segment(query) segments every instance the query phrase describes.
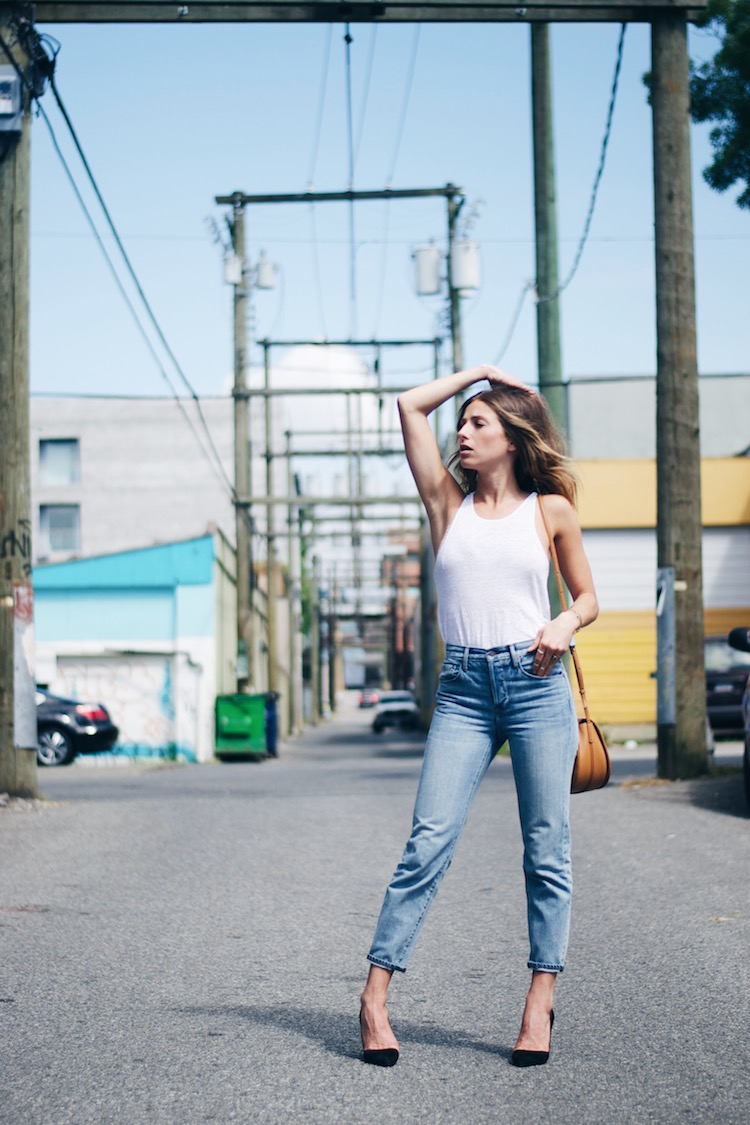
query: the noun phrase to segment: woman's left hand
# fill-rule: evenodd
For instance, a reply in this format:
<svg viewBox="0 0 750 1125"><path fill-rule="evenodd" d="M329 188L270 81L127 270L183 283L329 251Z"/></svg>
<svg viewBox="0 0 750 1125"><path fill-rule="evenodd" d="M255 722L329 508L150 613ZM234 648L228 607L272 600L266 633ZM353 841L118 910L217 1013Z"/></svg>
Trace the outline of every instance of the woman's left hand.
<svg viewBox="0 0 750 1125"><path fill-rule="evenodd" d="M575 631L575 621L571 624L570 620L571 614L565 612L541 628L527 651L535 653L533 668L533 673L541 677L549 674L564 654L569 651L571 640Z"/></svg>

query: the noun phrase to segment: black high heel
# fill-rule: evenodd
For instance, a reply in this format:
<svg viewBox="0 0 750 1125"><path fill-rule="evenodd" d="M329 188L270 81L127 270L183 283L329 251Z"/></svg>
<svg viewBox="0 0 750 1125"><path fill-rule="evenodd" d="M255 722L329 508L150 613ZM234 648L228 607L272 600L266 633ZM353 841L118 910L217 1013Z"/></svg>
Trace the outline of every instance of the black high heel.
<svg viewBox="0 0 750 1125"><path fill-rule="evenodd" d="M549 1059L550 1051L542 1051L519 1049L515 1049L512 1054L511 1059L512 1064L517 1067L527 1067L543 1065L547 1063ZM554 1008L550 1013L550 1050L551 1048L551 1037L554 1020Z"/></svg>
<svg viewBox="0 0 750 1125"><path fill-rule="evenodd" d="M392 1067L396 1065L399 1057L399 1050L395 1048L379 1049L364 1049L363 1045L363 1060L367 1064L383 1067ZM362 1030L362 1013L360 1009L359 1019L361 1032Z"/></svg>

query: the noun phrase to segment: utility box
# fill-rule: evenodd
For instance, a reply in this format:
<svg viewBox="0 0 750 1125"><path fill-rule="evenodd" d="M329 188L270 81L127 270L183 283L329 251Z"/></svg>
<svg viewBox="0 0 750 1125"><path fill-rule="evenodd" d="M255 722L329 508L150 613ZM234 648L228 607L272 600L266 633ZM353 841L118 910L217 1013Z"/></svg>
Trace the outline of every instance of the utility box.
<svg viewBox="0 0 750 1125"><path fill-rule="evenodd" d="M251 694L237 693L217 696L215 706L215 754L220 761L229 758L259 759L266 757L266 694Z"/></svg>
<svg viewBox="0 0 750 1125"><path fill-rule="evenodd" d="M0 133L11 134L21 134L23 118L21 80L13 67L2 65L0 69Z"/></svg>

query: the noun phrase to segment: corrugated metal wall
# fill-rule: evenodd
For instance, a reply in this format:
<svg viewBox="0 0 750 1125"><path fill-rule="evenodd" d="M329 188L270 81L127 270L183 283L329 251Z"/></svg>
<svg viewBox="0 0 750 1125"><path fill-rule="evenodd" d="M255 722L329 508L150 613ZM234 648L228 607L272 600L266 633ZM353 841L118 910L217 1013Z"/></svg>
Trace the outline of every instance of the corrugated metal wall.
<svg viewBox="0 0 750 1125"><path fill-rule="evenodd" d="M656 577L656 534L651 528L619 531L585 531L584 542L592 567L600 605L600 618L579 636L578 643L590 707L599 722L611 724L654 723L656 715L656 623L654 610ZM704 528L703 542L705 633L725 633L736 625L750 626L750 527Z"/></svg>

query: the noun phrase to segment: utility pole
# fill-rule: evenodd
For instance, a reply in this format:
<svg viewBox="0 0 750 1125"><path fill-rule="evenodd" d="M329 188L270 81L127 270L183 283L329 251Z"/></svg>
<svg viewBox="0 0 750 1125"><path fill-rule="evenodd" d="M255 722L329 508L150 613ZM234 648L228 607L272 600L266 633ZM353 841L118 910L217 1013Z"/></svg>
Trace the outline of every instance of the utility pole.
<svg viewBox="0 0 750 1125"><path fill-rule="evenodd" d="M446 271L449 299L449 312L452 347L452 362L454 371L463 370L464 361L460 301L460 292L453 284L453 248L456 236L456 227L461 208L465 200L464 195L457 190L455 194L447 195L448 221L448 251L446 261Z"/></svg>
<svg viewBox="0 0 750 1125"><path fill-rule="evenodd" d="M300 581L301 520L299 516L299 505L290 504L288 508L287 530L288 538L288 565L289 661L288 696L289 708L289 732L294 735L302 726L302 678L300 632L299 593ZM287 491L290 497L294 495L296 490L292 461L291 432L286 431Z"/></svg>
<svg viewBox="0 0 750 1125"><path fill-rule="evenodd" d="M234 254L240 264L240 279L234 286L233 302L234 340L234 426L235 494L240 499L251 494L248 412L247 359L247 270L245 256L245 238L244 205L239 192L233 198L233 211L230 226ZM251 510L235 503L237 607L237 691L249 691L255 677L254 658L254 642L252 561Z"/></svg>
<svg viewBox="0 0 750 1125"><path fill-rule="evenodd" d="M310 676L311 698L311 720L313 725L319 723L322 715L321 697L322 693L321 674L321 634L320 627L321 621L320 588L321 576L319 559L316 555L313 559L313 587L310 610Z"/></svg>
<svg viewBox="0 0 750 1125"><path fill-rule="evenodd" d="M652 85L657 323L657 539L660 588L657 606L657 645L659 652L657 679L658 773L661 778L693 777L707 770L705 690L703 639L702 545L698 373L697 368L691 174L687 29L685 12L654 13L652 20Z"/></svg>
<svg viewBox="0 0 750 1125"><path fill-rule="evenodd" d="M7 67L8 81L16 85L20 114L19 131L0 131L0 791L14 796L33 797L37 796L36 737L31 531L28 340L29 336L29 212L30 190L30 112L28 91L1 50L0 63ZM13 43L11 18L0 14L0 28L4 42ZM10 48L20 70L28 62L20 47Z"/></svg>
<svg viewBox="0 0 750 1125"><path fill-rule="evenodd" d="M537 344L539 386L562 433L568 432L567 400L562 371L559 299L556 295L559 286L558 273L558 249L551 70L550 32L548 23L532 23L531 28L531 69L534 181L534 203L536 243Z"/></svg>
<svg viewBox="0 0 750 1125"><path fill-rule="evenodd" d="M274 494L272 462L273 464L271 398L267 395L265 399L266 490L266 495L269 502L266 508L267 560L266 572L267 584L267 687L270 692L278 692L278 621L277 576L274 529L275 523L275 513L271 502ZM264 342L264 390L270 391L270 364L268 343Z"/></svg>

